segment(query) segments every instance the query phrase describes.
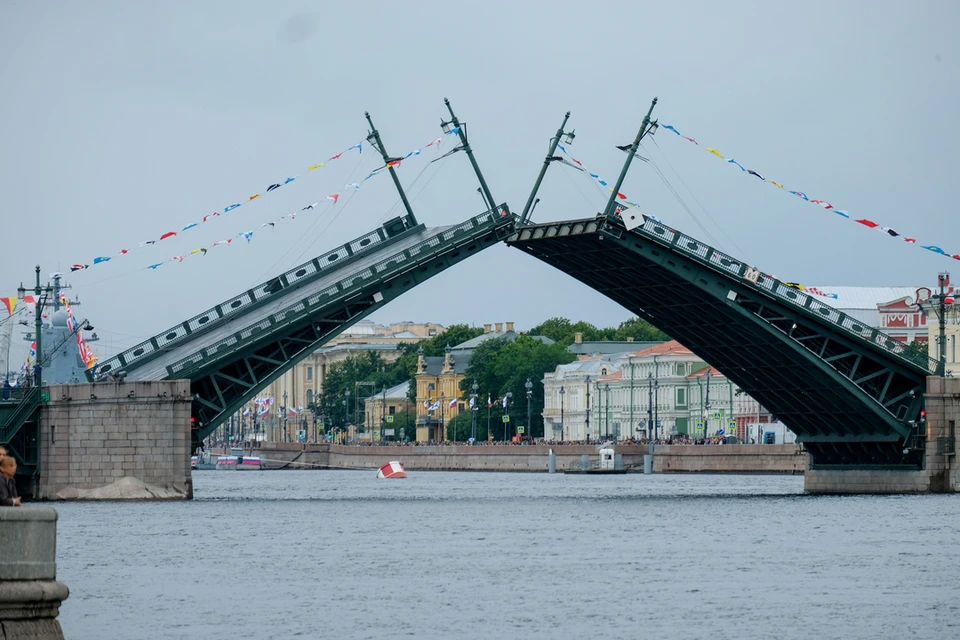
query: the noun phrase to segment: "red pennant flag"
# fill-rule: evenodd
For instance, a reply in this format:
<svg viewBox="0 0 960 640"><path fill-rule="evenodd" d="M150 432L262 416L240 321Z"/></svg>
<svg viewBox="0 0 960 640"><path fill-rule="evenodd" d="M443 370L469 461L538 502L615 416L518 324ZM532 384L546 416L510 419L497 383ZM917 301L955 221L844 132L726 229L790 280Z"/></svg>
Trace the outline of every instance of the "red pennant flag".
<svg viewBox="0 0 960 640"><path fill-rule="evenodd" d="M866 219L859 219L854 221L870 228L875 228L879 225L878 224L870 220Z"/></svg>
<svg viewBox="0 0 960 640"><path fill-rule="evenodd" d="M162 240L177 235L176 232L171 231L161 235L160 240Z"/></svg>
<svg viewBox="0 0 960 640"><path fill-rule="evenodd" d="M337 201L338 203L339 193L336 193L329 196L327 196L327 199L333 200L336 205Z"/></svg>

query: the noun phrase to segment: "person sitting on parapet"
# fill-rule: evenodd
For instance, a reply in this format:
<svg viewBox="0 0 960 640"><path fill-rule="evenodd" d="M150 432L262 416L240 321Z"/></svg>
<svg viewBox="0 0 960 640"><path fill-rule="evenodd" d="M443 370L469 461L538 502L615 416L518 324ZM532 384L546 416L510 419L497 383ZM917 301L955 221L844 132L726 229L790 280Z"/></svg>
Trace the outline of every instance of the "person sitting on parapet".
<svg viewBox="0 0 960 640"><path fill-rule="evenodd" d="M0 506L21 506L21 501L18 495L14 478L16 471L16 462L14 457L6 456L0 459Z"/></svg>

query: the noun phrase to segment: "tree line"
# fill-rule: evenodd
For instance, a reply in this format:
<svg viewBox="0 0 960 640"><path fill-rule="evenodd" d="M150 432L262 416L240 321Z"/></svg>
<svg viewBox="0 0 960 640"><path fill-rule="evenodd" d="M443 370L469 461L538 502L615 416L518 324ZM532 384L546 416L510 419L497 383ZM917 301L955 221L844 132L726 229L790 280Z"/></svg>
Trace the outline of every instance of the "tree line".
<svg viewBox="0 0 960 640"><path fill-rule="evenodd" d="M457 418L446 422L447 438L463 442L471 435L473 418L468 404L474 381L477 385L477 438L481 441L488 438L488 423L494 439L500 438L513 435L518 425L524 425L526 435L543 437L543 376L561 364L572 362L576 356L567 349L580 332L584 341L663 341L670 338L642 319L632 318L615 327L599 328L583 321L573 322L565 318L550 318L514 340L495 338L483 342L474 350L464 378L460 384L461 398L466 406ZM416 343L401 345L401 356L395 362L387 362L375 351L350 356L329 366L321 391L308 408L323 420L326 427L344 428L349 424L366 425L364 399L406 381L410 381L409 404L404 414L394 417L394 425L407 426L406 437L412 438L416 412L416 370L419 349L427 356L444 356L447 345L454 346L484 334L481 328L458 324L450 327L443 333ZM532 384L528 421L526 382L529 378ZM549 338L552 344L539 340L537 336ZM509 422L503 422L503 415L510 415Z"/></svg>

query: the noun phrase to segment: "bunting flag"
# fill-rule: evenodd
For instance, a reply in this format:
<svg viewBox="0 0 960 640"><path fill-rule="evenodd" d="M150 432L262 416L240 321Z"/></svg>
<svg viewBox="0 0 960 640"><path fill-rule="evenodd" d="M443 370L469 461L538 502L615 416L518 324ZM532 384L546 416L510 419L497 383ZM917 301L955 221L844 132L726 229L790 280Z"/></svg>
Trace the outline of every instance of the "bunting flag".
<svg viewBox="0 0 960 640"><path fill-rule="evenodd" d="M10 316L13 316L18 300L16 296L11 297L6 297L0 298L7 309Z"/></svg>
<svg viewBox="0 0 960 640"><path fill-rule="evenodd" d="M81 332L77 327L70 304L65 294L61 291L59 301L65 307L67 314L67 327L70 332L75 334L78 346L78 350L81 358L87 370L93 369L96 365L97 359L93 352L86 343L82 336Z"/></svg>
<svg viewBox="0 0 960 640"><path fill-rule="evenodd" d="M234 237L216 241L206 246L193 249L187 253L175 256L167 260L155 263L144 268L148 270L155 270L162 266L171 262L182 263L187 257L199 254L204 256L215 247L222 246L228 246L236 239L244 239L250 244L254 236L253 229L236 234ZM317 201L307 205L296 211L285 214L276 219L262 223L259 228L275 229L278 222L296 219L298 213L307 212L317 210L321 203ZM387 167L385 165L370 173L361 183L351 183L344 186L345 189L349 189L355 192L360 190L363 182L380 173ZM331 207L338 205L341 192L326 195L325 199L331 202ZM442 139L437 139L427 144L423 148L437 145L438 149ZM175 236L177 232L169 232L160 237L161 241L168 237ZM419 155L422 150L418 149L408 154L408 156ZM94 264L98 264L98 261L107 261L110 257L94 259ZM148 241L150 245L156 241ZM86 267L86 265L73 265L77 266ZM395 166L400 167L399 161ZM350 149L358 148L356 145Z"/></svg>
<svg viewBox="0 0 960 640"><path fill-rule="evenodd" d="M309 172L327 165L321 162L309 166L303 173L288 177L282 182L271 183L262 194L258 193L248 196L246 204L260 198L265 194L276 190ZM221 212L216 212L203 216L200 222L192 222L182 227L181 232L196 228L214 218L240 207L243 203L238 202L225 206ZM114 257L128 254L131 250L123 249L115 256L103 256L95 259L92 264L98 264L109 261ZM362 154L362 141L331 158L327 162L337 159L347 151L355 149ZM137 248L140 249L156 244L156 239L139 242ZM87 264L78 263L71 266L72 271L89 268ZM177 232L171 231L161 235L158 240L163 240L177 235Z"/></svg>
<svg viewBox="0 0 960 640"><path fill-rule="evenodd" d="M170 262L182 262L189 255L206 255L212 247L228 245L235 239L244 238L249 243L253 236L254 231L246 231L226 240L221 240L204 247L199 247L186 254L178 255L164 261L154 263L143 268L150 270L156 270L161 266ZM181 234L241 206L241 203L233 203L223 208L222 212L216 212L203 216L201 222L196 222L185 225L180 231ZM131 253L131 249L121 249L116 256L99 256L93 259L91 264L76 263L71 266L71 271L87 270L91 266L111 261L113 258ZM400 159L391 161L389 166L399 168L403 159L421 155L423 149L433 146L440 147L443 138L437 138L420 148L413 150ZM248 197L247 202L261 198L264 194L272 192L304 175L300 174L287 178L283 183L275 182L269 185L262 194L256 193ZM168 231L155 240L147 240L138 243L137 250L155 245L160 241L179 236L177 231ZM371 172L362 181L348 184L343 188L359 191L363 183L382 172L386 165ZM362 155L362 141L331 157L327 162L338 160L343 154L355 149ZM324 198L331 201L333 206L337 206L341 193L337 192ZM281 216L278 220L296 219L296 211ZM308 167L305 173L327 165L325 163L317 163ZM303 207L302 211L308 211L318 207L319 201ZM262 223L260 228L275 227L277 220ZM456 133L460 129L453 129L448 133Z"/></svg>
<svg viewBox="0 0 960 640"><path fill-rule="evenodd" d="M558 148L563 153L569 157L572 162L576 164L575 168L579 168L598 184L611 194L614 189L608 185L610 184L597 174L587 169L582 162L571 156L562 144L558 144ZM629 200L626 194L618 191L617 198L622 202L619 204L629 207L639 208L638 204ZM656 220L653 216L647 216ZM568 165L571 163L562 163ZM629 152L629 147L626 148Z"/></svg>
<svg viewBox="0 0 960 640"><path fill-rule="evenodd" d="M786 189L783 184L766 178L755 170L746 168L731 158L725 158L716 148L705 148L706 151L740 168L741 172L755 177L761 181L772 185L807 202L818 205L822 208L842 217L850 220L870 229L877 229L891 237L902 238L904 242L914 244L923 249L956 260L960 260L960 252L952 253L936 245L919 243L914 237L904 236L891 228L866 218L853 219L848 212L838 209L830 202L819 199L812 199L805 193L801 191ZM676 134L680 137L697 144L695 140L682 135L676 128L670 125L660 125L664 128Z"/></svg>

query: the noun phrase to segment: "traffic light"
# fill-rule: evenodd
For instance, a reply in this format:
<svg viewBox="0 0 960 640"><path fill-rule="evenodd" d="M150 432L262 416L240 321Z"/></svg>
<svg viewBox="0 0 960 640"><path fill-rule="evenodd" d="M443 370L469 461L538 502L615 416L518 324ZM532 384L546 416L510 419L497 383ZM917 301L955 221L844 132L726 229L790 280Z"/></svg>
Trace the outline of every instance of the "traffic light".
<svg viewBox="0 0 960 640"><path fill-rule="evenodd" d="M925 422L926 418L926 412L925 410L921 410L920 415L920 422Z"/></svg>

